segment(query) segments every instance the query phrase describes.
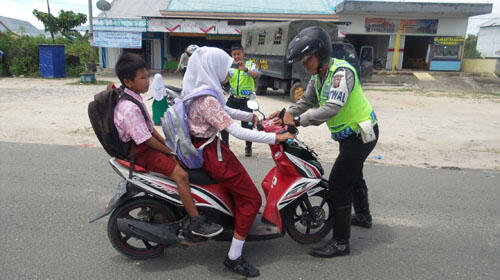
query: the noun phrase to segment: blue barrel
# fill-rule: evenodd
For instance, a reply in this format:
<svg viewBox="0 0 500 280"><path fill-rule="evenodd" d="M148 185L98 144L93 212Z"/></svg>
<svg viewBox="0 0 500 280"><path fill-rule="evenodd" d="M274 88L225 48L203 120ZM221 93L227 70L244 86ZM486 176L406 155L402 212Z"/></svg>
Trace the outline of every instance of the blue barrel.
<svg viewBox="0 0 500 280"><path fill-rule="evenodd" d="M42 78L56 78L65 77L65 58L64 45L39 45L40 74Z"/></svg>

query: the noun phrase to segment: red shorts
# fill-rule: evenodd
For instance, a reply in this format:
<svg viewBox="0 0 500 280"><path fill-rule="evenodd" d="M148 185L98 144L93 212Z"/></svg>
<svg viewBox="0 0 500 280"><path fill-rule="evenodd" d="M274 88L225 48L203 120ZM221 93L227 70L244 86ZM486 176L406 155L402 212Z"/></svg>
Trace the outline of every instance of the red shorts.
<svg viewBox="0 0 500 280"><path fill-rule="evenodd" d="M177 164L177 163L172 157L165 154L157 150L150 148L146 144L141 144L136 147L135 159L135 163L143 167L149 171L160 173L168 177L170 177Z"/></svg>

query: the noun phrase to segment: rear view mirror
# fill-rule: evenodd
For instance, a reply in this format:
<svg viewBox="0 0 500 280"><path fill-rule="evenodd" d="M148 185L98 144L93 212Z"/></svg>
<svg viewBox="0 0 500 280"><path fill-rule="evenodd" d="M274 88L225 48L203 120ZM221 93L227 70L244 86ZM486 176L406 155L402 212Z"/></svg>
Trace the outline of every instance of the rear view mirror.
<svg viewBox="0 0 500 280"><path fill-rule="evenodd" d="M253 111L255 111L259 110L259 106L257 102L254 100L248 100L247 103L247 107Z"/></svg>

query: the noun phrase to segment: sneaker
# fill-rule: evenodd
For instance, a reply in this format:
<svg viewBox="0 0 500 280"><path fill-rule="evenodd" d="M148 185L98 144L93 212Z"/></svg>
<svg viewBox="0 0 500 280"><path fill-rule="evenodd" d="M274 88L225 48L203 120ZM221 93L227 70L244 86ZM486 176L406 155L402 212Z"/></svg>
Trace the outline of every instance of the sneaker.
<svg viewBox="0 0 500 280"><path fill-rule="evenodd" d="M245 157L251 157L252 155L252 149L250 148L245 148Z"/></svg>
<svg viewBox="0 0 500 280"><path fill-rule="evenodd" d="M227 255L225 261L224 259L224 264L226 268L243 276L248 277L256 277L260 275L260 273L258 269L257 269L251 265L241 256L235 260L230 260L228 256Z"/></svg>
<svg viewBox="0 0 500 280"><path fill-rule="evenodd" d="M223 227L221 225L208 221L205 216L201 215L200 216L193 218L191 218L189 228L191 234L208 238L215 236L219 234L223 231Z"/></svg>
<svg viewBox="0 0 500 280"><path fill-rule="evenodd" d="M365 228L371 228L372 226L371 216L360 215L352 215L351 218L351 225L353 225Z"/></svg>

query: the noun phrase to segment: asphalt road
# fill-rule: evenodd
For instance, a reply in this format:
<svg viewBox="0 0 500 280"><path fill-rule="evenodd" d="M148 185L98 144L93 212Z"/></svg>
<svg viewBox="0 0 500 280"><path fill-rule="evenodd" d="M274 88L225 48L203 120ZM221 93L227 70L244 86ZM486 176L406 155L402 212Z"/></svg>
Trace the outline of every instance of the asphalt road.
<svg viewBox="0 0 500 280"><path fill-rule="evenodd" d="M315 259L306 254L309 246L298 245L288 237L262 242L247 242L244 254L249 261L260 269L263 279L499 279L500 271L500 200L500 171L424 169L368 165L364 169L370 191L374 224L371 230L352 227L351 256L333 259ZM102 149L68 146L21 144L0 142L0 279L239 279L240 277L224 269L222 262L230 243L218 242L190 249L169 248L163 257L144 261L129 260L113 249L106 236L106 218L92 224L87 222L111 198L119 178L106 162L108 158ZM242 160L257 184L273 164L270 159ZM325 170L330 170L331 164L324 163Z"/></svg>

